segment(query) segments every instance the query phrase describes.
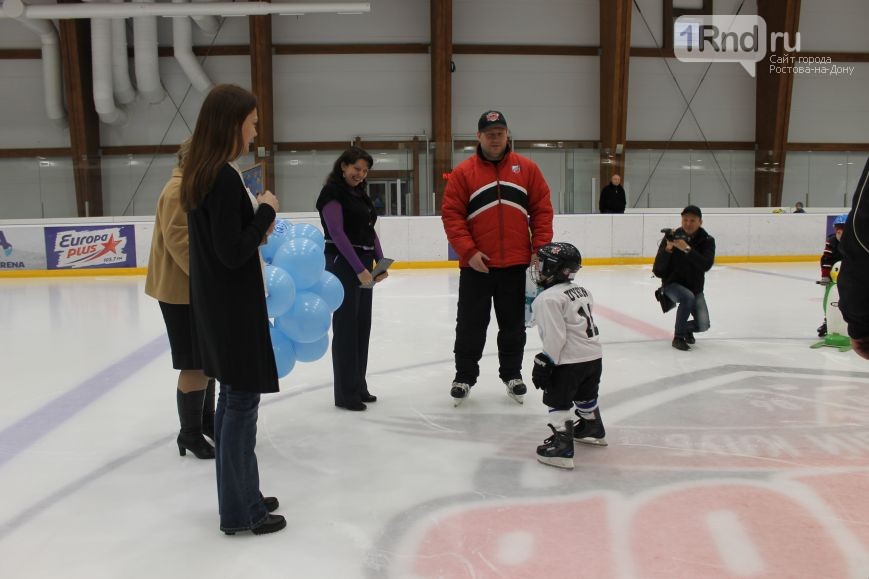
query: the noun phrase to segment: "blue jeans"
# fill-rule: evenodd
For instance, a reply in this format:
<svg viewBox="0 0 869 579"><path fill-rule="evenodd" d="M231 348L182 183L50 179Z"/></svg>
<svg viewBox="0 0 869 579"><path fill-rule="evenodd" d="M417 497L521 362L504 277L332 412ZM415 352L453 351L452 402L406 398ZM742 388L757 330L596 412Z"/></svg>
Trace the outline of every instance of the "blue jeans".
<svg viewBox="0 0 869 579"><path fill-rule="evenodd" d="M663 286L662 290L672 301L678 303L675 325L675 335L683 338L692 332L703 332L709 329L710 323L706 301L703 292L695 294L690 290L678 283L672 283ZM689 321L689 316L693 316L693 320Z"/></svg>
<svg viewBox="0 0 869 579"><path fill-rule="evenodd" d="M236 389L226 384L221 384L215 414L215 444L217 489L221 531L242 531L256 527L264 521L268 514L259 489L259 479L257 459L255 453L258 411L261 394Z"/></svg>

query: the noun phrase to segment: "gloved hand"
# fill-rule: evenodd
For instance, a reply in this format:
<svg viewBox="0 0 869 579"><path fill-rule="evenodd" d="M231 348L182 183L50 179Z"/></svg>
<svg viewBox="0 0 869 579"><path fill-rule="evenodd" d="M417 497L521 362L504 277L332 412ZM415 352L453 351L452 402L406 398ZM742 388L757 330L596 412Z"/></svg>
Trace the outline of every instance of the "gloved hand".
<svg viewBox="0 0 869 579"><path fill-rule="evenodd" d="M532 381L536 389L548 390L551 386L551 379L555 366L553 362L545 353L541 352L536 355L534 359L534 365L532 373Z"/></svg>

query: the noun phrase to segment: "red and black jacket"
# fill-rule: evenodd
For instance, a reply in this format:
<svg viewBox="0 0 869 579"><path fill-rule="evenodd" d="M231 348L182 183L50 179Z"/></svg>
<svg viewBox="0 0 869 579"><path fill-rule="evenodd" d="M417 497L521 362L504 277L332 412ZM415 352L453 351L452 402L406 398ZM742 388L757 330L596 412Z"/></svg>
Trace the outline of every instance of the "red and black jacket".
<svg viewBox="0 0 869 579"><path fill-rule="evenodd" d="M529 264L532 252L552 241L553 210L550 199L550 191L537 165L532 161L508 149L501 161L493 162L484 159L478 145L477 154L460 163L451 173L444 194L442 206L442 219L448 240L459 257L461 267L466 267L470 258L478 251L488 256L487 266L498 268Z"/></svg>

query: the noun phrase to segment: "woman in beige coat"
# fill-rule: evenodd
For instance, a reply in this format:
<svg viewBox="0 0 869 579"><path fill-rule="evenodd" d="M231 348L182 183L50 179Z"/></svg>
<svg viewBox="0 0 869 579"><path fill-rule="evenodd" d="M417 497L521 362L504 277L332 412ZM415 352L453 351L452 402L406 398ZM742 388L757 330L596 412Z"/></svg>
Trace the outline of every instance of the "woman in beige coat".
<svg viewBox="0 0 869 579"><path fill-rule="evenodd" d="M178 162L158 201L146 281L145 293L158 300L167 329L174 368L179 370L176 399L181 428L177 440L179 452L183 457L188 449L199 459L213 459L215 455L213 447L203 435L213 438L215 385L203 372L200 357L195 348L191 332L192 317L190 311L188 230L187 215L180 202L181 175L190 141L184 141L178 153Z"/></svg>

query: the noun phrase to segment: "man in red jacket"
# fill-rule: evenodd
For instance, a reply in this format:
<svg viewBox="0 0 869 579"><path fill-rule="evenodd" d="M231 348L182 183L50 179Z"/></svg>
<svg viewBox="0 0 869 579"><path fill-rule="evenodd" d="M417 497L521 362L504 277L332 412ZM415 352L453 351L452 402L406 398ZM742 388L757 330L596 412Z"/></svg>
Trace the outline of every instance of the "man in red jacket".
<svg viewBox="0 0 869 579"><path fill-rule="evenodd" d="M450 175L443 197L442 219L448 240L460 259L460 277L455 347L456 374L450 392L457 406L465 398L477 380L493 301L498 327L499 376L506 386L508 395L521 404L527 389L522 379L521 370L525 341L524 310L525 272L537 250L551 241L553 214L549 189L538 166L530 160L511 151L506 119L500 111L487 111L479 118L477 137L479 144L475 155L460 163Z"/></svg>

